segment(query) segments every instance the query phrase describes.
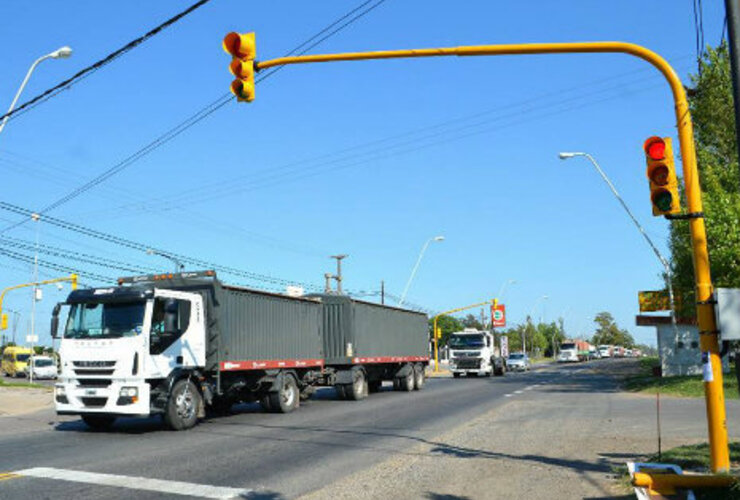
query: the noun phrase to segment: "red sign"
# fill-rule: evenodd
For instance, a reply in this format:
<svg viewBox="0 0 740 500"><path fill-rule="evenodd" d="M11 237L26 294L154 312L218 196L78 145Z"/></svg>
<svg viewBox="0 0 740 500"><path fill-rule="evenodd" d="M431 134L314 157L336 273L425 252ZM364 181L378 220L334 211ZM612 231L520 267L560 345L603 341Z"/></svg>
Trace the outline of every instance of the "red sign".
<svg viewBox="0 0 740 500"><path fill-rule="evenodd" d="M493 327L506 327L506 323L505 304L498 304L495 308L495 310L493 306L491 307L492 323Z"/></svg>

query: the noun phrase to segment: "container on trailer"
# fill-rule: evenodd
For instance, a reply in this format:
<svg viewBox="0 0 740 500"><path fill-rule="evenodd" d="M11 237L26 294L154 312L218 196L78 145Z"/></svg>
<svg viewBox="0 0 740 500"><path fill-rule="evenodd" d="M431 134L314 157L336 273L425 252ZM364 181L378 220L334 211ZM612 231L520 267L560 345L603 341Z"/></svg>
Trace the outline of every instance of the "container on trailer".
<svg viewBox="0 0 740 500"><path fill-rule="evenodd" d="M351 299L345 295L311 295L323 301L323 347L327 365L393 362L404 360L409 361L424 361L428 359L428 320L425 314L413 311Z"/></svg>

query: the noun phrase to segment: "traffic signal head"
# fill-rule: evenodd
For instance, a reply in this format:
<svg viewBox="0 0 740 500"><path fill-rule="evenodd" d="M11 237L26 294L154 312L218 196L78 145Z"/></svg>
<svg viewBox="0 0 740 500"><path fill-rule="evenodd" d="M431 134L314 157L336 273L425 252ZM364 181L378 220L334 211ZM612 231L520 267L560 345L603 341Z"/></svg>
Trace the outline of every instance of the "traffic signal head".
<svg viewBox="0 0 740 500"><path fill-rule="evenodd" d="M8 325L8 318L7 314L3 313L0 316L0 330L4 330L7 329Z"/></svg>
<svg viewBox="0 0 740 500"><path fill-rule="evenodd" d="M678 189L678 184L673 155L671 139L654 136L647 139L644 144L644 151L646 155L647 167L646 173L649 181L653 214L657 216L677 213L681 211Z"/></svg>
<svg viewBox="0 0 740 500"><path fill-rule="evenodd" d="M233 59L229 67L231 72L236 78L232 83L230 88L239 101L244 101L251 102L255 96L255 62L256 54L255 33L249 33L243 34L232 32L224 36L223 47L226 52L232 55Z"/></svg>

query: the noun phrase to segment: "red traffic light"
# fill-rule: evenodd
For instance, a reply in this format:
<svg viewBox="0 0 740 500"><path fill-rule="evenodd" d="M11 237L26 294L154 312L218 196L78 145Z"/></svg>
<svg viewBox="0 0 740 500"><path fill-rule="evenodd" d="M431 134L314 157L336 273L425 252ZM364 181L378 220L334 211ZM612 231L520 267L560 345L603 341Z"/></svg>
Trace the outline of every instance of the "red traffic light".
<svg viewBox="0 0 740 500"><path fill-rule="evenodd" d="M230 32L223 38L223 47L226 52L239 59L255 59L256 55L255 42L255 38L254 33L241 34L236 32Z"/></svg>
<svg viewBox="0 0 740 500"><path fill-rule="evenodd" d="M654 136L647 139L644 144L644 150L646 154L650 159L655 160L661 160L665 158L666 145L664 140L660 137Z"/></svg>

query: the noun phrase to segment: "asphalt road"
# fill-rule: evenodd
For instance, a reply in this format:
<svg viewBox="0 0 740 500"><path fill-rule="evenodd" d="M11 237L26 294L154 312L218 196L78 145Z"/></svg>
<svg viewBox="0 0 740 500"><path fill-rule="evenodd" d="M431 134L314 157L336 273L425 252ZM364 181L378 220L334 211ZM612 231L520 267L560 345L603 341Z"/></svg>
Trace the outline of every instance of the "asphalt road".
<svg viewBox="0 0 740 500"><path fill-rule="evenodd" d="M578 367L566 366L527 373L508 374L503 378L429 379L424 391L408 393L393 392L389 387L361 402L339 401L330 388L320 390L294 413L285 415L266 414L256 405L241 405L232 415L206 420L190 431L176 432L164 430L158 418L121 420L110 432L94 432L74 418L58 418L50 411L0 423L0 498L75 498L108 499L185 498L181 495L146 490L189 492L193 498L238 496L270 499L291 498L315 490L414 446L505 403L509 395L539 381L557 385L557 380ZM20 478L1 474L22 471Z"/></svg>

